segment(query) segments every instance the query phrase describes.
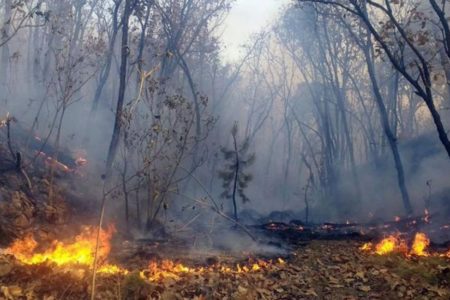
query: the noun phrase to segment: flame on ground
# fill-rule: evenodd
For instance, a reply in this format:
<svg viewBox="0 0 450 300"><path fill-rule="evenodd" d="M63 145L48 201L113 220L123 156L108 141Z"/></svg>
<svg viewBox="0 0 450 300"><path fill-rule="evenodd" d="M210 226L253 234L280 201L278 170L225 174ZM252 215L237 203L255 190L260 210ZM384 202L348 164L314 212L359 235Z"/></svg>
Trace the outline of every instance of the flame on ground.
<svg viewBox="0 0 450 300"><path fill-rule="evenodd" d="M166 279L178 280L182 277L189 274L194 275L200 275L209 272L219 272L225 274L238 274L256 272L277 264L280 265L286 264L284 260L279 257L275 262L271 260L267 261L260 260L243 264L237 264L233 266L222 264L218 264L205 267L189 267L181 263L177 263L171 260L164 260L159 263L154 261L150 262L148 269L140 272L140 277L151 282L157 282Z"/></svg>
<svg viewBox="0 0 450 300"><path fill-rule="evenodd" d="M81 265L92 266L94 260L97 237L97 227L85 226L82 233L75 237L75 242L67 243L55 240L48 249L41 252L38 249L38 244L32 236L28 236L23 239L15 241L5 252L12 255L17 259L23 263L32 265L47 262L53 263L59 266L68 265ZM105 230L100 230L98 254L99 262L106 259L111 249L110 241L115 230L114 226L110 226Z"/></svg>
<svg viewBox="0 0 450 300"><path fill-rule="evenodd" d="M402 239L397 235L391 235L385 238L375 245L375 246L371 243L366 243L361 246L359 250L368 251L373 251L379 255L384 255L392 253L402 253L408 256L430 256L430 254L427 250L430 244L430 239L423 233L416 233L412 244L409 250L406 240ZM446 256L450 257L450 250L449 253L440 256Z"/></svg>
<svg viewBox="0 0 450 300"><path fill-rule="evenodd" d="M411 254L419 256L429 256L429 253L425 250L429 247L430 242L429 238L423 233L417 233L415 236L413 244L411 250Z"/></svg>
<svg viewBox="0 0 450 300"><path fill-rule="evenodd" d="M407 247L406 243L397 236L391 235L383 240L375 246L375 252L379 255L384 255L395 251L398 252L403 252L407 251Z"/></svg>
<svg viewBox="0 0 450 300"><path fill-rule="evenodd" d="M41 251L38 242L30 235L20 240L16 240L9 248L5 249L4 253L12 255L19 261L27 265L36 265L44 263L52 263L59 267L63 267L67 266L75 270L79 267L85 267L92 268L94 260L97 237L97 227L86 226L81 233L75 237L75 241L71 242L53 241L48 249ZM282 265L286 263L283 259L279 258L275 261L251 260L247 263L234 265L218 264L205 267L189 267L181 263L177 263L171 260L164 260L160 262L151 261L146 269L139 272L142 278L153 282L168 279L179 280L183 275L190 274L202 274L206 272L219 272L229 274L236 274L253 272L257 272L261 270L277 264ZM106 261L111 249L110 241L115 231L114 226L110 226L105 230L100 230L98 254L98 259L99 263L97 273L107 276L114 275L128 275L130 271L117 265L107 264Z"/></svg>

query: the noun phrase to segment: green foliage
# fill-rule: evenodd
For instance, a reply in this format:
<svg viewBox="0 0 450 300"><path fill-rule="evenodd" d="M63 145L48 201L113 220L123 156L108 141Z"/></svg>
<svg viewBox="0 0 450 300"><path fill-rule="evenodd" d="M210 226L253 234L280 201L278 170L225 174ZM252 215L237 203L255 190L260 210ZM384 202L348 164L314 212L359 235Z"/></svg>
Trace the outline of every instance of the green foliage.
<svg viewBox="0 0 450 300"><path fill-rule="evenodd" d="M238 139L238 126L236 122L231 129L231 134L233 138L233 148L222 147L220 149L225 162L222 170L217 173L222 180L222 186L224 190L221 195L221 197L229 199L233 198L233 194L237 194L244 203L251 201L245 194L245 190L254 177L246 171L255 161L255 153L248 153L250 142L247 137L240 145Z"/></svg>

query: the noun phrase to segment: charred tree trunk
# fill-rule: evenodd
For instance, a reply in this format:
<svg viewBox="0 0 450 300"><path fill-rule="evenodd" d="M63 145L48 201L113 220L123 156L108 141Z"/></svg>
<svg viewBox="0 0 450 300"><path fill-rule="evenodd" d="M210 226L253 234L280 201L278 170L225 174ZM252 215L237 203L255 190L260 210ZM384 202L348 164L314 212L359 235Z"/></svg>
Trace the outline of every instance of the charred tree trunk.
<svg viewBox="0 0 450 300"><path fill-rule="evenodd" d="M201 138L201 117L200 106L198 96L193 78L188 65L186 61L179 51L180 50L177 50L177 54L181 64L182 69L184 72L188 80L189 85L193 97L195 114L196 120L196 130L197 138Z"/></svg>
<svg viewBox="0 0 450 300"><path fill-rule="evenodd" d="M136 61L137 65L138 72L137 77L137 91L139 94L139 84L142 75L144 62L143 61L143 55L146 39L146 33L149 21L151 6L146 7L146 12L143 20L140 20L141 30L141 32L138 45L138 53Z"/></svg>
<svg viewBox="0 0 450 300"><path fill-rule="evenodd" d="M118 100L116 109L115 118L115 122L112 137L109 148L106 164L106 176L108 177L110 174L112 165L117 152L117 150L119 143L123 120L122 119L123 108L126 86L127 65L128 61L129 50L128 45L129 24L129 20L132 10L132 0L126 0L125 5L122 22L122 30L121 53L121 61L119 77L120 77L119 90Z"/></svg>
<svg viewBox="0 0 450 300"><path fill-rule="evenodd" d="M8 75L10 53L8 43L7 43L0 47L1 51L0 64L0 87L5 91L6 91ZM5 40L9 37L10 33L10 22L12 10L11 12L12 3L11 0L5 0L4 3L3 28L1 28L0 36L0 40ZM7 100L5 95L4 102L7 105Z"/></svg>
<svg viewBox="0 0 450 300"><path fill-rule="evenodd" d="M109 77L110 72L112 64L112 60L114 51L114 47L119 29L118 18L118 13L122 0L116 2L113 14L113 29L108 51L107 54L105 64L100 72L99 81L95 93L91 111L96 111L105 85Z"/></svg>

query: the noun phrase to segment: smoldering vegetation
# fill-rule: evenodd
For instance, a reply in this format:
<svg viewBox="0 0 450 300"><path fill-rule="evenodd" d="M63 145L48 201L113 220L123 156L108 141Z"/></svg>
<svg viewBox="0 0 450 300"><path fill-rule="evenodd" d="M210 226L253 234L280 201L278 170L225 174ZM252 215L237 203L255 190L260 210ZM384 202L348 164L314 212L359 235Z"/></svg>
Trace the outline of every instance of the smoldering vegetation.
<svg viewBox="0 0 450 300"><path fill-rule="evenodd" d="M391 14L379 13L372 7L364 7L369 19L346 13L342 8L306 1L296 1L285 7L265 30L254 35L242 49L242 57L236 62L223 57L220 35L233 2L228 0L113 0L74 1L62 0L3 0L1 4L0 79L2 130L6 140L7 115L14 118L10 125L13 150L30 154L27 160L51 147L46 155L62 162L64 157L83 158L89 162L72 174L72 189L85 196L87 206L96 213L104 202L108 218L136 238L162 237L170 235L191 239L196 247L248 249L252 243L240 226L279 221L301 220L306 223L391 220L396 216L421 215L426 208L432 216L448 221L450 212L448 170L450 165L447 132L449 117L449 52L444 43L450 39L436 10L418 1L408 1L407 8L392 4ZM50 167L49 176L56 176Z"/></svg>

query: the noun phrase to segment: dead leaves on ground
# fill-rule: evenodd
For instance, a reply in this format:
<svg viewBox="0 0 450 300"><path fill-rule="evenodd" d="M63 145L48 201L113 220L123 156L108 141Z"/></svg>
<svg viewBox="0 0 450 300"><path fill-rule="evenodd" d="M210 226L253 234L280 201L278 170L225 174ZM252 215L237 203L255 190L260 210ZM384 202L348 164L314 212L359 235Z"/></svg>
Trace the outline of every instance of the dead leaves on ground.
<svg viewBox="0 0 450 300"><path fill-rule="evenodd" d="M450 299L450 260L443 258L423 258L408 260L401 256L374 256L359 251L357 242L325 242L321 241L297 250L285 264L274 264L258 271L245 273L222 273L214 271L197 274L184 274L176 279L163 279L157 282L149 282L141 278L137 271L126 276L112 276L99 278L97 299L163 299L167 300L190 299L240 299L244 300L259 299L441 299ZM0 256L0 299L81 299L86 298L90 289L90 276L73 274L67 271L59 271L48 266L22 267L8 257Z"/></svg>

